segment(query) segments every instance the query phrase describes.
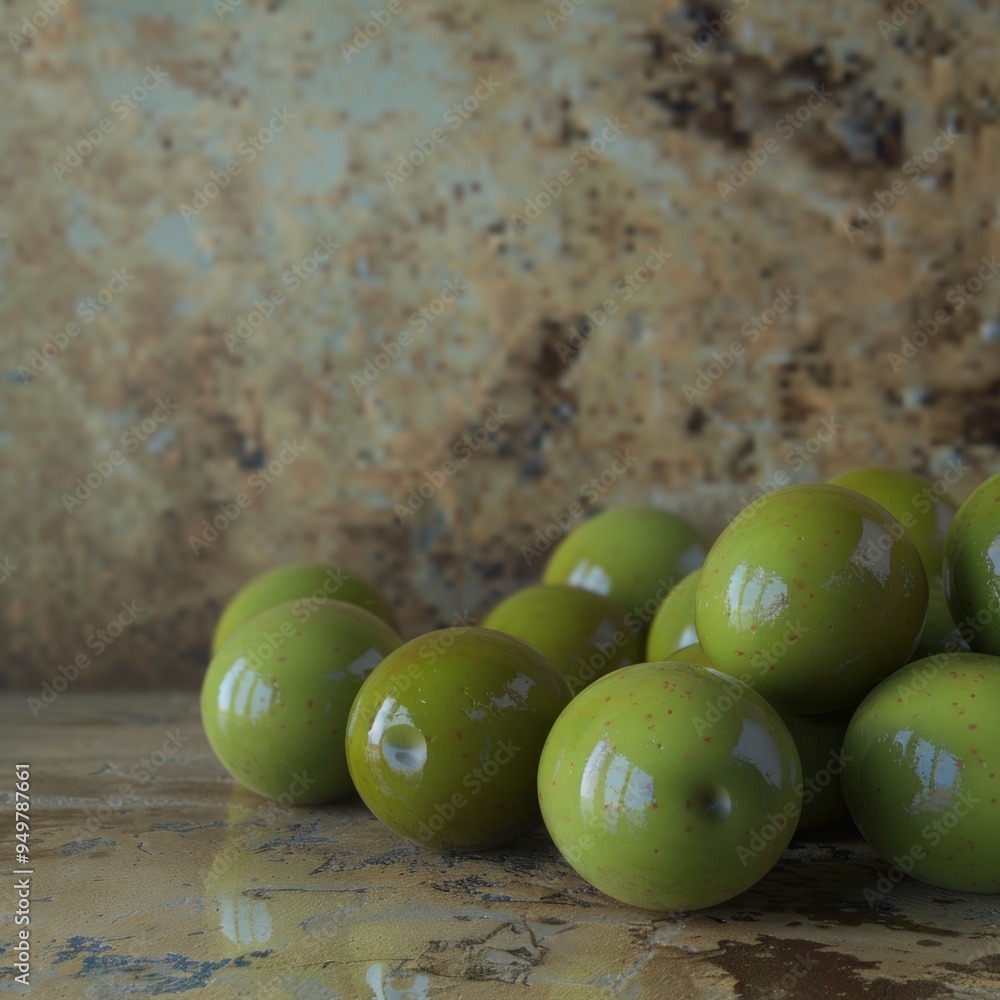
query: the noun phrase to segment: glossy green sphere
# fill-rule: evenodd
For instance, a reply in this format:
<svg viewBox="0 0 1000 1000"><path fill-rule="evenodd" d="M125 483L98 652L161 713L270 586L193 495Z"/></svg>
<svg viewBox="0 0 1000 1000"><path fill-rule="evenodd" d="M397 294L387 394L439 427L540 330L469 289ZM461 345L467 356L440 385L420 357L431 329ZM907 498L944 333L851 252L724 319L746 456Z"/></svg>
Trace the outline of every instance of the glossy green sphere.
<svg viewBox="0 0 1000 1000"><path fill-rule="evenodd" d="M955 622L969 634L969 643L974 650L1000 656L1000 473L984 481L961 506L946 536L943 575L947 603Z"/></svg>
<svg viewBox="0 0 1000 1000"><path fill-rule="evenodd" d="M856 491L874 500L889 512L902 526L918 549L929 577L941 573L943 543L949 525L955 513L955 506L946 494L950 486L945 480L931 481L915 474L891 468L873 466L858 468L831 478L828 483Z"/></svg>
<svg viewBox="0 0 1000 1000"><path fill-rule="evenodd" d="M574 694L599 676L642 659L642 640L637 627L628 625L626 613L610 599L586 590L562 584L539 584L522 589L504 600L483 619L481 626L516 636L532 645L554 663L566 675Z"/></svg>
<svg viewBox="0 0 1000 1000"><path fill-rule="evenodd" d="M252 617L233 631L214 656L203 680L200 703L202 720L211 748L230 773L252 791L287 804L315 804L337 800L352 792L345 755L345 730L351 705L366 675L403 641L383 620L355 605L337 601L318 602L306 609L296 600L279 604Z"/></svg>
<svg viewBox="0 0 1000 1000"><path fill-rule="evenodd" d="M1000 893L1000 769L1000 658L968 652L936 655L908 665L879 684L861 703L849 724L844 744L843 788L849 809L860 831L899 877L883 876L874 892L887 892L904 873L941 888L970 892Z"/></svg>
<svg viewBox="0 0 1000 1000"><path fill-rule="evenodd" d="M608 596L625 610L642 619L646 629L668 592L684 577L702 564L707 548L699 533L683 519L663 510L636 507L612 509L601 513L577 525L554 549L544 569L543 583L566 583Z"/></svg>
<svg viewBox="0 0 1000 1000"><path fill-rule="evenodd" d="M480 627L455 627L432 632L411 640L389 655L363 684L351 709L347 734L347 760L356 788L372 812L400 835L430 847L449 850L478 850L499 846L533 829L540 820L534 789L538 757L551 724L573 695L563 672L522 639Z"/></svg>
<svg viewBox="0 0 1000 1000"><path fill-rule="evenodd" d="M231 599L222 612L213 636L212 649L213 655L237 626L259 612L289 600L300 599L302 608L307 609L322 600L337 600L360 606L372 612L395 629L396 622L386 601L374 587L362 578L338 566L322 564L296 563L277 567L260 575L248 583Z"/></svg>
<svg viewBox="0 0 1000 1000"><path fill-rule="evenodd" d="M660 911L697 909L723 902L750 887L770 870L793 834L801 803L801 768L794 742L777 713L754 690L714 670L690 664L663 662L628 666L595 681L572 701L552 727L538 766L538 794L545 824L558 849L577 872L601 891L625 903Z"/></svg>
<svg viewBox="0 0 1000 1000"><path fill-rule="evenodd" d="M781 706L795 712L820 713L855 706L878 681L908 661L922 627L928 603L928 583L918 551L899 524L879 505L856 492L823 483L784 487L767 494L735 517L712 547L702 571L697 594L696 624L701 643L716 668L747 682Z"/></svg>
<svg viewBox="0 0 1000 1000"><path fill-rule="evenodd" d="M652 621L646 641L646 660L650 662L669 659L679 650L699 641L695 624L695 612L696 594L701 572L700 568L686 576L668 593Z"/></svg>

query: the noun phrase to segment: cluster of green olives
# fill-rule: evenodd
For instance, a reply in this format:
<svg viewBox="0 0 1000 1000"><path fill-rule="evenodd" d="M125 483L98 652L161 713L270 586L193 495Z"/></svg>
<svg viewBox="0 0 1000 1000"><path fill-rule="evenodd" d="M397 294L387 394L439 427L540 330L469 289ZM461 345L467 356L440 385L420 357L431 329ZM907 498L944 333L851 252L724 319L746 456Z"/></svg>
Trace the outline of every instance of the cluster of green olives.
<svg viewBox="0 0 1000 1000"><path fill-rule="evenodd" d="M544 824L563 857L596 888L625 903L660 911L709 907L741 893L770 870L796 831L819 827L848 813L886 862L935 886L981 892L1000 891L1000 730L990 723L1000 706L1000 474L984 482L958 510L925 479L889 469L865 467L830 481L778 488L748 505L710 545L683 518L645 507L607 510L577 525L553 549L540 581L503 600L477 625L463 623L402 641L388 603L368 582L338 566L286 565L255 579L234 597L219 620L201 696L202 719L213 750L235 778L254 791L288 805L329 803L357 792L374 814L402 836L435 849L475 851L498 847Z"/></svg>

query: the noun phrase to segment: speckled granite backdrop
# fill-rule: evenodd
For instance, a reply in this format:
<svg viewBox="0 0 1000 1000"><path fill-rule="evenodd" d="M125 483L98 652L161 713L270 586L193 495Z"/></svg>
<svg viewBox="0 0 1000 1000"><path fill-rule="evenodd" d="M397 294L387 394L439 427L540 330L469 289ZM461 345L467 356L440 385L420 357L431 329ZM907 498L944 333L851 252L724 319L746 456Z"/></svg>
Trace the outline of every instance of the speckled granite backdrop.
<svg viewBox="0 0 1000 1000"><path fill-rule="evenodd" d="M710 533L753 491L878 460L950 480L955 501L1000 467L1000 215L998 211L1000 17L995 3L809 4L735 0L725 9L648 0L534 2L233 0L128 3L21 0L1 6L0 255L3 384L0 390L0 605L4 686L35 689L80 656L82 687L196 686L218 606L248 576L280 560L334 558L370 575L392 595L408 635L482 609L540 568L521 548L571 505L652 502L687 514Z"/></svg>

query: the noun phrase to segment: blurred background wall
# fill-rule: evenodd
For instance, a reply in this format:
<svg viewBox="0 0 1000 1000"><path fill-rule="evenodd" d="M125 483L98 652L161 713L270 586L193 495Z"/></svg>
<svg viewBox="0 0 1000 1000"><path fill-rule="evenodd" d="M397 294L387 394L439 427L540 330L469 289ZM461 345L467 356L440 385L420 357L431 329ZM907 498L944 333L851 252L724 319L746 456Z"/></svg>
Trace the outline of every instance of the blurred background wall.
<svg viewBox="0 0 1000 1000"><path fill-rule="evenodd" d="M0 686L34 691L76 660L78 690L197 686L220 605L255 572L294 558L338 560L373 579L394 601L407 635L475 614L540 571L545 530L613 504L654 503L689 517L712 536L754 492L876 461L927 474L957 503L1000 465L1000 128L1000 14L991 2L804 3L731 0L728 7L650 0L363 0L12 1L1 6L0 343L4 375L0 391Z"/></svg>

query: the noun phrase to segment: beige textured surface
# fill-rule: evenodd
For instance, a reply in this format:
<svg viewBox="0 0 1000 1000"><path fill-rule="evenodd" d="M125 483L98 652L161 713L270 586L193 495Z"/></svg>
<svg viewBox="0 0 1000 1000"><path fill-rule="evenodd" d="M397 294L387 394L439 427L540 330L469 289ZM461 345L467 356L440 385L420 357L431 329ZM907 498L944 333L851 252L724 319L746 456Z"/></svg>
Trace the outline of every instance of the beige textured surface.
<svg viewBox="0 0 1000 1000"><path fill-rule="evenodd" d="M29 724L9 701L0 710L0 758L30 763L30 996L41 1000L175 995L282 1000L491 1000L527 994L538 1000L690 1000L770 1000L775 997L916 1000L992 997L1000 994L999 898L946 892L907 879L878 892L889 871L849 829L821 830L795 839L774 870L745 895L705 911L661 915L618 904L580 880L542 832L482 855L444 856L403 840L376 821L360 803L288 810L236 787L214 758L200 728L194 697L71 695L60 701L41 724ZM2 809L10 810L12 774L0 781ZM15 970L10 947L0 955L4 983ZM14 929L5 916L6 942Z"/></svg>
<svg viewBox="0 0 1000 1000"><path fill-rule="evenodd" d="M0 43L4 106L0 132L0 351L6 378L0 386L0 685L34 689L79 654L90 658L76 685L127 688L197 685L218 606L250 575L286 558L332 557L375 579L393 598L409 635L470 612L536 575L518 551L624 449L636 459L593 504L651 502L687 513L710 533L761 483L828 475L865 461L891 462L937 478L956 460L970 467L950 491L957 501L1000 465L1000 281L956 293L1000 248L997 186L1000 16L994 3L925 4L894 26L889 5L733 1L727 12L657 0L585 0L558 4L397 1L364 49L346 50L372 5L314 0L113 4L48 1L54 13L32 38ZM482 426L492 407L504 422L411 517L393 511ZM221 537L195 556L189 539L244 491L248 504ZM902 366L887 356L947 304L963 306ZM85 502L69 509L62 496L118 448L124 460ZM746 352L699 397L683 390L736 340ZM143 609L112 645L91 637L132 600ZM73 320L80 330L39 372L24 366ZM286 297L244 342L240 321L275 290ZM882 190L894 203L861 234L844 231ZM450 279L462 293L423 328L409 317L432 304ZM42 7L22 0L0 8L3 30L14 32ZM431 153L400 185L384 178L420 141ZM65 152L105 119L100 145L72 169ZM296 289L293 274L323 239L339 244ZM356 381L386 342L400 357L367 386ZM762 332L744 326L784 294L793 304ZM580 321L609 301L616 310L584 340ZM646 282L638 269L658 247L667 257ZM282 469L273 482L251 478L260 459ZM214 170L226 186L196 211ZM763 162L747 179L737 172L749 149ZM282 130L252 146L244 143L271 121ZM110 287L99 315L83 302ZM146 417L149 437L120 439Z"/></svg>

